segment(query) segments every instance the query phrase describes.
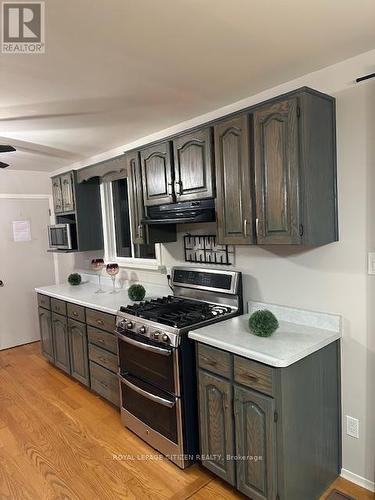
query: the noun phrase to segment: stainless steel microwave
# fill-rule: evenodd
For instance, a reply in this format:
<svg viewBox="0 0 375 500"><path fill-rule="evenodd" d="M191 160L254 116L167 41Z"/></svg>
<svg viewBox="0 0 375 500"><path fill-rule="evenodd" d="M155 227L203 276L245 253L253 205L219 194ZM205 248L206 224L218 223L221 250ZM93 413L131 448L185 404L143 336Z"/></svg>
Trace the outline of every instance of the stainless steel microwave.
<svg viewBox="0 0 375 500"><path fill-rule="evenodd" d="M50 249L65 250L73 250L77 248L76 224L56 224L48 226L49 245Z"/></svg>

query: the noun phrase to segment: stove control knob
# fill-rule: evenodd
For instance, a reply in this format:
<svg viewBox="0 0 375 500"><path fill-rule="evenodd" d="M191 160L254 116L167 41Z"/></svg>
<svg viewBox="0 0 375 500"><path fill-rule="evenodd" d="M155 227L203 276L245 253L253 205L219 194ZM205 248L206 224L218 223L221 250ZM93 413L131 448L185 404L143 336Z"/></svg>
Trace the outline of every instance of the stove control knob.
<svg viewBox="0 0 375 500"><path fill-rule="evenodd" d="M125 329L126 327L126 322L125 320L121 320L120 322L119 320L118 327L121 329Z"/></svg>
<svg viewBox="0 0 375 500"><path fill-rule="evenodd" d="M146 332L146 328L147 327L143 326L139 328L138 331L140 334L145 334Z"/></svg>
<svg viewBox="0 0 375 500"><path fill-rule="evenodd" d="M161 338L163 342L169 342L169 340L170 340L168 335L167 334L163 334Z"/></svg>
<svg viewBox="0 0 375 500"><path fill-rule="evenodd" d="M130 330L132 329L134 325L133 326L133 322L129 321L126 323L126 328Z"/></svg>
<svg viewBox="0 0 375 500"><path fill-rule="evenodd" d="M161 332L160 331L156 331L153 333L153 337L155 340L159 340L160 336L161 336Z"/></svg>

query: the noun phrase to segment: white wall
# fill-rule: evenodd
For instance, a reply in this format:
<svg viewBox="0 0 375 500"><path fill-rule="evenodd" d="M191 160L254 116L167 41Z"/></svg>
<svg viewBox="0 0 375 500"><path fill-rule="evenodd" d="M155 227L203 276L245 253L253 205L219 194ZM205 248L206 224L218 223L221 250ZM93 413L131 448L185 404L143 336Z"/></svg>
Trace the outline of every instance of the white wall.
<svg viewBox="0 0 375 500"><path fill-rule="evenodd" d="M323 247L305 249L278 247L236 247L236 267L244 273L244 291L246 299L253 299L322 311L340 313L343 318L342 390L343 394L343 413L360 419L360 439L355 439L346 435L344 425L343 444L343 468L374 483L375 450L375 276L367 276L366 260L368 250L375 251L375 202L373 192L375 182L375 83L368 82L359 86L348 85L347 90L336 93L337 101L338 177L340 241ZM182 235L191 227L180 227L179 242L163 245L163 264L170 266L183 260ZM89 255L80 254L76 256L62 257L65 276L73 267L82 268L87 267ZM156 273L137 272L138 279L165 283L165 277ZM134 276L134 271L124 270L126 276Z"/></svg>
<svg viewBox="0 0 375 500"><path fill-rule="evenodd" d="M0 194L51 194L51 182L47 172L0 169Z"/></svg>

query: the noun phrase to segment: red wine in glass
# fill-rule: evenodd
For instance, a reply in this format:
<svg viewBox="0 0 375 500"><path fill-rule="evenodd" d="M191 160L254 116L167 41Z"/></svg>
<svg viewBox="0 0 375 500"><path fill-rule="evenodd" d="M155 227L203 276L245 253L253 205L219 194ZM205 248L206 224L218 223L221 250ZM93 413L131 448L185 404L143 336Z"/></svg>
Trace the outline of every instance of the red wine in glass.
<svg viewBox="0 0 375 500"><path fill-rule="evenodd" d="M113 293L118 293L118 292L115 287L115 284L116 276L119 272L119 267L117 263L109 263L108 265L107 263L106 270L107 274L111 277L113 285L113 289L110 293L115 294Z"/></svg>

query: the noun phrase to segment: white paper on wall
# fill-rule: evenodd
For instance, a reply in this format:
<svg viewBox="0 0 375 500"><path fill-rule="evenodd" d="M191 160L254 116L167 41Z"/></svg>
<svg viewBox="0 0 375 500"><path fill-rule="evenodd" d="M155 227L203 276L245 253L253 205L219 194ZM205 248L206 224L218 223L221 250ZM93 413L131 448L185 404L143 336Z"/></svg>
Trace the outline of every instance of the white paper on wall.
<svg viewBox="0 0 375 500"><path fill-rule="evenodd" d="M13 238L15 242L20 242L31 241L31 227L29 219L24 221L13 221L12 226L13 224Z"/></svg>

